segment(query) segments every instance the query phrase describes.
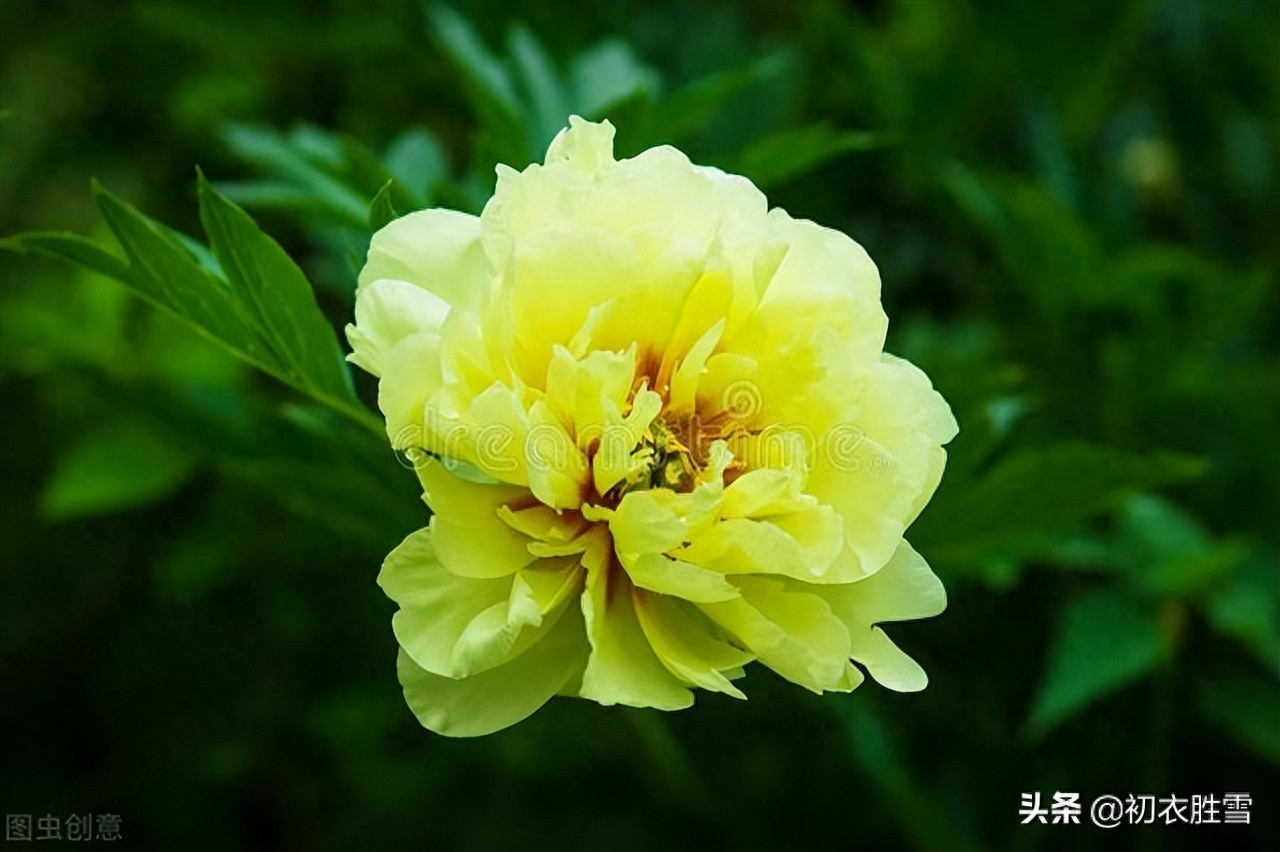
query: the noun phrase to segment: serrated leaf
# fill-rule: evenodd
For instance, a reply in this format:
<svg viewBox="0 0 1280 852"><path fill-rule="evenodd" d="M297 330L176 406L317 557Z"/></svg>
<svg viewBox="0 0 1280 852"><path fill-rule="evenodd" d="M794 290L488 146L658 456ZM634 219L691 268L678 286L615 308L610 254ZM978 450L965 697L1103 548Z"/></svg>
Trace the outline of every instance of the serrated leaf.
<svg viewBox="0 0 1280 852"><path fill-rule="evenodd" d="M1086 444L1071 443L1020 451L1005 458L976 483L946 480L931 506L911 530L912 543L929 547L938 558L971 556L1033 534L1064 529L1106 508L1128 491L1158 486L1200 475L1204 466L1196 459L1174 454L1136 455L1112 448Z"/></svg>
<svg viewBox="0 0 1280 852"><path fill-rule="evenodd" d="M316 304L313 290L303 273L278 244L259 229L250 216L218 192L200 174L198 178L201 219L220 264L239 301L282 368L285 379L320 396L355 403L348 372L331 328Z"/></svg>
<svg viewBox="0 0 1280 852"><path fill-rule="evenodd" d="M1045 674L1028 720L1028 727L1034 734L1041 734L1093 703L1146 675L1158 665L1165 655L1166 642L1157 610L1150 604L1114 590L1105 590L1074 600L1065 607L1050 652Z"/></svg>
<svg viewBox="0 0 1280 852"><path fill-rule="evenodd" d="M189 477L194 468L194 461L188 453L176 449L145 432L117 427L110 427L94 434L75 445L63 456L40 496L39 503L42 513L51 519L64 520L114 512L154 502L169 495Z"/></svg>
<svg viewBox="0 0 1280 852"><path fill-rule="evenodd" d="M350 378L330 328L316 306L309 283L281 248L259 230L248 215L201 181L202 206L211 206L207 225L217 236L220 258L201 245L153 221L94 183L94 192L107 223L129 259L128 265L88 240L64 234L21 234L4 239L0 247L57 257L107 275L123 283L153 305L183 321L242 360L300 390L374 432L382 434L380 422L354 398ZM222 277L225 264L232 280Z"/></svg>

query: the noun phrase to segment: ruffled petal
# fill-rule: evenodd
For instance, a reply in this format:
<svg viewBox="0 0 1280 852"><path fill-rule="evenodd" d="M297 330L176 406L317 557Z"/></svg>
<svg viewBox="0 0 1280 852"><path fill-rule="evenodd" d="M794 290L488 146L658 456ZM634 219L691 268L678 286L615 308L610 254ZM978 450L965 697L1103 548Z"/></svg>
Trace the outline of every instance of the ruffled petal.
<svg viewBox="0 0 1280 852"><path fill-rule="evenodd" d="M884 622L923 618L939 615L946 608L946 594L943 585L924 560L907 542L902 541L890 562L871 576L849 585L812 587L812 592L822 597L848 629L852 644L852 656L882 685L898 691L919 691L927 686L927 676L918 664L898 648L876 624Z"/></svg>
<svg viewBox="0 0 1280 852"><path fill-rule="evenodd" d="M453 679L423 670L402 647L397 660L397 670L407 703L423 726L445 736L466 737L485 735L513 725L532 714L581 674L588 651L581 614L576 607L566 607L554 625L542 639L504 664L467 678Z"/></svg>
<svg viewBox="0 0 1280 852"><path fill-rule="evenodd" d="M729 675L738 675L742 666L755 658L751 653L734 647L712 634L713 625L706 619L698 617L670 596L639 594L636 598L636 609L639 622L652 648L662 663L673 675L686 684L724 693L742 699L747 697L730 682Z"/></svg>
<svg viewBox="0 0 1280 852"><path fill-rule="evenodd" d="M367 261L358 278L359 291L380 279L392 279L413 284L433 294L449 305L466 304L478 300L492 273L480 243L480 218L447 209L431 209L411 213L394 220L375 233L370 244Z"/></svg>
<svg viewBox="0 0 1280 852"><path fill-rule="evenodd" d="M620 704L669 710L683 709L693 704L693 694L661 663L638 621L632 584L621 570L610 570L607 564L601 569L589 570L587 589L582 598L582 609L592 650L584 673L580 694L604 705Z"/></svg>
<svg viewBox="0 0 1280 852"><path fill-rule="evenodd" d="M384 358L403 339L422 332L438 333L449 312L449 305L436 295L408 282L390 279L372 280L367 286L360 288L356 296L355 313L356 322L346 327L347 338L353 350L347 360L375 376L382 376Z"/></svg>
<svg viewBox="0 0 1280 852"><path fill-rule="evenodd" d="M702 611L764 664L789 680L818 693L825 691L852 691L863 678L849 663L851 646L848 631L822 598L814 594L789 591L782 582L756 577L734 578L742 591L742 598L726 602L701 605Z"/></svg>

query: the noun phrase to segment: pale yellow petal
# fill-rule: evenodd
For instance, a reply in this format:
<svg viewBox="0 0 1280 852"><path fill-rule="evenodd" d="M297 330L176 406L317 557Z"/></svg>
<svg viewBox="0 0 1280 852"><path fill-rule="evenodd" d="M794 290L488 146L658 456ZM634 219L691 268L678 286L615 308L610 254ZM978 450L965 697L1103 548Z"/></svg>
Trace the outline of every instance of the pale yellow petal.
<svg viewBox="0 0 1280 852"><path fill-rule="evenodd" d="M439 336L433 332L421 332L403 338L388 352L384 353L381 365L382 374L378 387L378 404L385 417L386 430L394 448L421 447L426 443L424 432L424 410L428 400L441 385L439 366Z"/></svg>
<svg viewBox="0 0 1280 852"><path fill-rule="evenodd" d="M622 571L606 569L589 573L586 592L582 598L582 608L592 649L582 680L581 695L605 705L621 704L640 707L654 707L665 710L683 709L693 704L693 695L659 660L643 631L637 617L632 586Z"/></svg>
<svg viewBox="0 0 1280 852"><path fill-rule="evenodd" d="M532 499L526 488L505 485L481 485L464 480L449 472L446 465L436 460L429 460L417 469L429 504L434 511L431 524L435 554L450 572L463 577L489 579L507 576L531 563L534 558L528 548L532 539L505 521L501 512L510 512L509 505L525 503Z"/></svg>
<svg viewBox="0 0 1280 852"><path fill-rule="evenodd" d="M480 220L476 217L450 210L432 209L412 213L394 220L373 235L367 261L359 276L360 289L380 279L391 279L408 282L434 294L450 305L465 304L478 298L492 273L480 245Z"/></svg>
<svg viewBox="0 0 1280 852"><path fill-rule="evenodd" d="M719 625L743 647L755 654L760 661L786 678L813 691L849 691L857 685L855 676L849 672L850 642L848 631L822 598L813 594L788 591L782 583L753 577L743 577L734 579L743 591L742 598L720 603L701 604L702 611Z"/></svg>
<svg viewBox="0 0 1280 852"><path fill-rule="evenodd" d="M590 478L590 465L585 455L555 416L550 406L538 399L528 411L529 430L524 439L527 476L530 489L542 503L556 510L577 509L587 495Z"/></svg>
<svg viewBox="0 0 1280 852"><path fill-rule="evenodd" d="M887 564L873 575L848 585L811 587L812 592L823 597L848 629L852 643L852 656L882 685L900 691L917 691L927 686L927 677L918 664L894 645L876 623L931 617L941 613L946 607L946 590L921 556L904 541Z"/></svg>
<svg viewBox="0 0 1280 852"><path fill-rule="evenodd" d="M766 520L743 518L729 518L712 525L675 553L680 558L726 574L777 574L814 582L824 576L842 548L842 520L834 510L825 506L811 506L799 511L773 516Z"/></svg>
<svg viewBox="0 0 1280 852"><path fill-rule="evenodd" d="M614 162L613 153L614 127L607 119L597 123L586 121L577 115L569 116L569 126L561 130L550 144L544 161L547 165L558 162L565 162L582 171L594 173L604 166Z"/></svg>
<svg viewBox="0 0 1280 852"><path fill-rule="evenodd" d="M725 579L724 575L659 553L645 553L637 555L618 554L632 582L639 588L696 602L711 602L728 600L739 596L739 590Z"/></svg>
<svg viewBox="0 0 1280 852"><path fill-rule="evenodd" d="M459 737L479 736L503 729L528 717L580 675L586 660L587 650L581 614L576 607L567 607L548 633L524 652L504 664L468 678L452 679L425 671L402 649L398 658L397 669L407 703L425 728L444 735Z"/></svg>
<svg viewBox="0 0 1280 852"><path fill-rule="evenodd" d="M435 295L405 281L383 279L372 281L356 293L355 324L346 326L347 338L353 350L348 360L375 376L382 376L384 358L402 339L423 332L439 332L449 312L449 305Z"/></svg>
<svg viewBox="0 0 1280 852"><path fill-rule="evenodd" d="M780 514L786 514L811 508L817 504L816 498L803 492L804 475L801 471L769 468L761 468L749 471L739 477L725 489L722 516L726 518L763 518Z"/></svg>
<svg viewBox="0 0 1280 852"><path fill-rule="evenodd" d="M745 695L730 683L730 676L740 674L742 666L754 659L752 654L732 646L712 635L710 620L697 617L675 600L664 596L639 594L636 599L636 610L642 628L657 656L670 672L687 685L701 687L744 699Z"/></svg>
<svg viewBox="0 0 1280 852"><path fill-rule="evenodd" d="M472 620L496 605L505 605L511 598L512 578L478 579L460 577L448 571L437 558L432 545L430 530L421 530L412 534L386 557L378 581L387 595L401 607L393 618L393 629L400 644L419 665L438 674L455 676L453 653L458 640ZM518 609L512 616L520 621L526 613Z"/></svg>

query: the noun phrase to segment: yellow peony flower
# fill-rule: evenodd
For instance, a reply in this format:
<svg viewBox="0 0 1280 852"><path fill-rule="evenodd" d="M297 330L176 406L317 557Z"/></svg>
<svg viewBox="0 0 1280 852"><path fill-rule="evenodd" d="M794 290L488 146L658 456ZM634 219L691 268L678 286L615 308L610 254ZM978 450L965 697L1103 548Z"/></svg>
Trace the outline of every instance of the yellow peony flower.
<svg viewBox="0 0 1280 852"><path fill-rule="evenodd" d="M956 425L948 406L914 365L882 352L886 329L876 268L862 248L845 235L775 210L748 180L694 164L665 145L620 162L612 156L613 125L573 118L548 149L545 163L517 171L499 166L496 193L479 218L436 208L401 217L376 233L359 280L350 360L379 378L379 400L394 447L411 455L434 517L387 556L378 582L400 607L392 622L401 649L398 670L408 703L426 728L452 736L481 735L515 724L557 694L670 711L692 705L695 686L745 698L734 682L752 660L815 692L853 690L867 673L888 688L907 691L924 688L927 676L877 624L936 615L946 607L943 586L902 535L937 487Z"/></svg>

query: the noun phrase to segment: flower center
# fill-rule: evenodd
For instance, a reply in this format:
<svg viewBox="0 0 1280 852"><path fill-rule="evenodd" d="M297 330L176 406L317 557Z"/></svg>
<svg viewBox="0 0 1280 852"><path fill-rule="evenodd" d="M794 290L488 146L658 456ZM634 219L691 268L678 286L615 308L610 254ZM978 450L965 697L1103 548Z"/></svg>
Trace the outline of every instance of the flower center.
<svg viewBox="0 0 1280 852"><path fill-rule="evenodd" d="M699 467L695 459L693 451L681 440L676 431L660 420L655 420L646 432L640 444L640 452L649 455L650 460L646 470L642 469L630 479L636 484L627 491L639 488L669 488L675 491L686 491L691 489Z"/></svg>

